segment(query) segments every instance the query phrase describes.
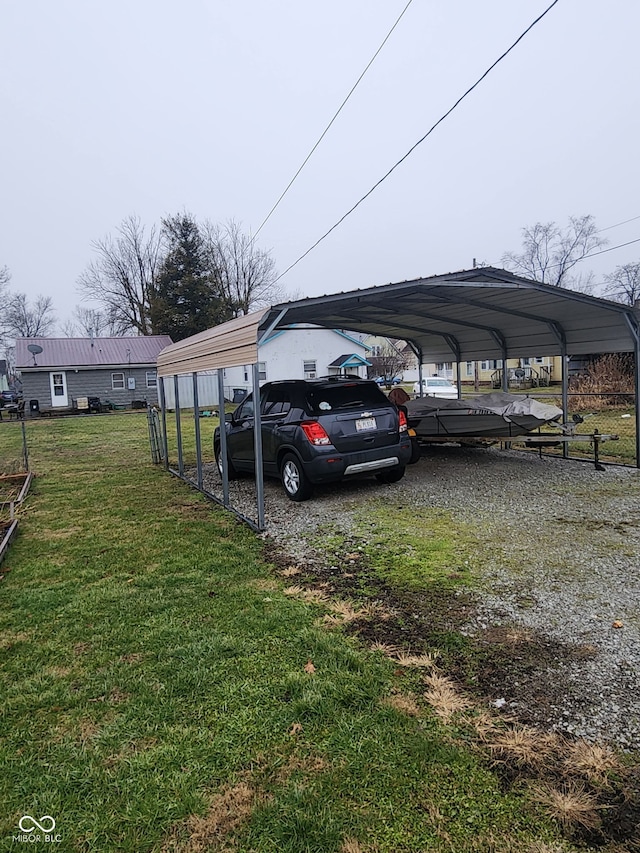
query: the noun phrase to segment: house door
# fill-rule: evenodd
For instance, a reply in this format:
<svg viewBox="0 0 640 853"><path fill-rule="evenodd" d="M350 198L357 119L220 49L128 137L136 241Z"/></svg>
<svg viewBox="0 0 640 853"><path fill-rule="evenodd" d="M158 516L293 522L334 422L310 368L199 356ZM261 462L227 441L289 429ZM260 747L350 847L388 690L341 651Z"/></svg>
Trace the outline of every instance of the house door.
<svg viewBox="0 0 640 853"><path fill-rule="evenodd" d="M65 372L51 372L50 377L51 403L52 407L66 407L69 405L68 400L66 376Z"/></svg>

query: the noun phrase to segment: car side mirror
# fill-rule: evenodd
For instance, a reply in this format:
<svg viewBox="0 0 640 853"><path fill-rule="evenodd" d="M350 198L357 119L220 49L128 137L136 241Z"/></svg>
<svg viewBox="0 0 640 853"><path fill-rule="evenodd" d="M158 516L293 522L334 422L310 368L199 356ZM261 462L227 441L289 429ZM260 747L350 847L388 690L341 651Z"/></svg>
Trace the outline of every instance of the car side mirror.
<svg viewBox="0 0 640 853"><path fill-rule="evenodd" d="M233 420L233 413L227 412L224 416L224 421L230 424Z"/></svg>

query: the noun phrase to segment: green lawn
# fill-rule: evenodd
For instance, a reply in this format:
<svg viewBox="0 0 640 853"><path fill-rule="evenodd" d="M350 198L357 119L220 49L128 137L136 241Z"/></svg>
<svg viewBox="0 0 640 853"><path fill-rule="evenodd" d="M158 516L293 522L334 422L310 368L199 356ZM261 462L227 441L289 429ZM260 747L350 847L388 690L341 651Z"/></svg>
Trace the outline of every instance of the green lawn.
<svg viewBox="0 0 640 853"><path fill-rule="evenodd" d="M332 606L282 591L291 583L264 561L259 539L246 527L159 468L151 466L145 414L116 414L28 423L32 467L38 475L21 513L19 532L1 568L0 591L0 850L25 849L15 840L23 816L55 818L58 851L191 852L204 851L296 853L416 853L426 851L547 853L577 849L562 841L560 831L523 785L505 785L482 742L492 723L471 708L434 711L434 682L418 662L406 667L322 621ZM443 527L437 559L456 559ZM9 434L0 428L0 459ZM413 565L410 584L420 582L420 571ZM389 575L398 581L396 561Z"/></svg>

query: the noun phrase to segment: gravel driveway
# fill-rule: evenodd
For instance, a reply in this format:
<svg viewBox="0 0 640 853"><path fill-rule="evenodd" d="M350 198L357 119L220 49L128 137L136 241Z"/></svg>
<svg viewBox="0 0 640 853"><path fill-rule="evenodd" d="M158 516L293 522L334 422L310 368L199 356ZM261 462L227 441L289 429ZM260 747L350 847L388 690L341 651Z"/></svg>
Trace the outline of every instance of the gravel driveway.
<svg viewBox="0 0 640 853"><path fill-rule="evenodd" d="M356 514L369 502L386 497L413 510L417 525L429 509L444 509L472 531L477 564L471 614L460 630L483 643L498 629L512 628L544 645L547 653L539 658L535 674L505 673L503 682L492 685L495 705L549 728L597 740L610 740L627 749L640 748L640 471L611 466L599 473L591 463L573 462L518 451L438 446L424 450L422 458L397 485L383 486L372 478L319 489L312 500L298 505L288 500L277 482L266 481L266 537L293 561L314 564L331 558L322 549L322 531L338 529L348 534ZM232 503L249 517L256 517L252 479L231 483ZM221 488L217 471L207 469L204 486L219 495Z"/></svg>

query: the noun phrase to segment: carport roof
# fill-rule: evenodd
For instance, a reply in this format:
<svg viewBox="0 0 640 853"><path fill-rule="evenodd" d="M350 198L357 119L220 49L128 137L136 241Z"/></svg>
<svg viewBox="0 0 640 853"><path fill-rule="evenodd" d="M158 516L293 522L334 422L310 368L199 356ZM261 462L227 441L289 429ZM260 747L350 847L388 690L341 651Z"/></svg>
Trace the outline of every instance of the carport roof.
<svg viewBox="0 0 640 853"><path fill-rule="evenodd" d="M300 322L408 340L424 362L456 361L566 354L573 355L636 351L640 318L637 311L628 306L522 278L502 269L485 267L284 303L226 323L164 349L157 360L160 376L257 362L259 341L278 330Z"/></svg>

